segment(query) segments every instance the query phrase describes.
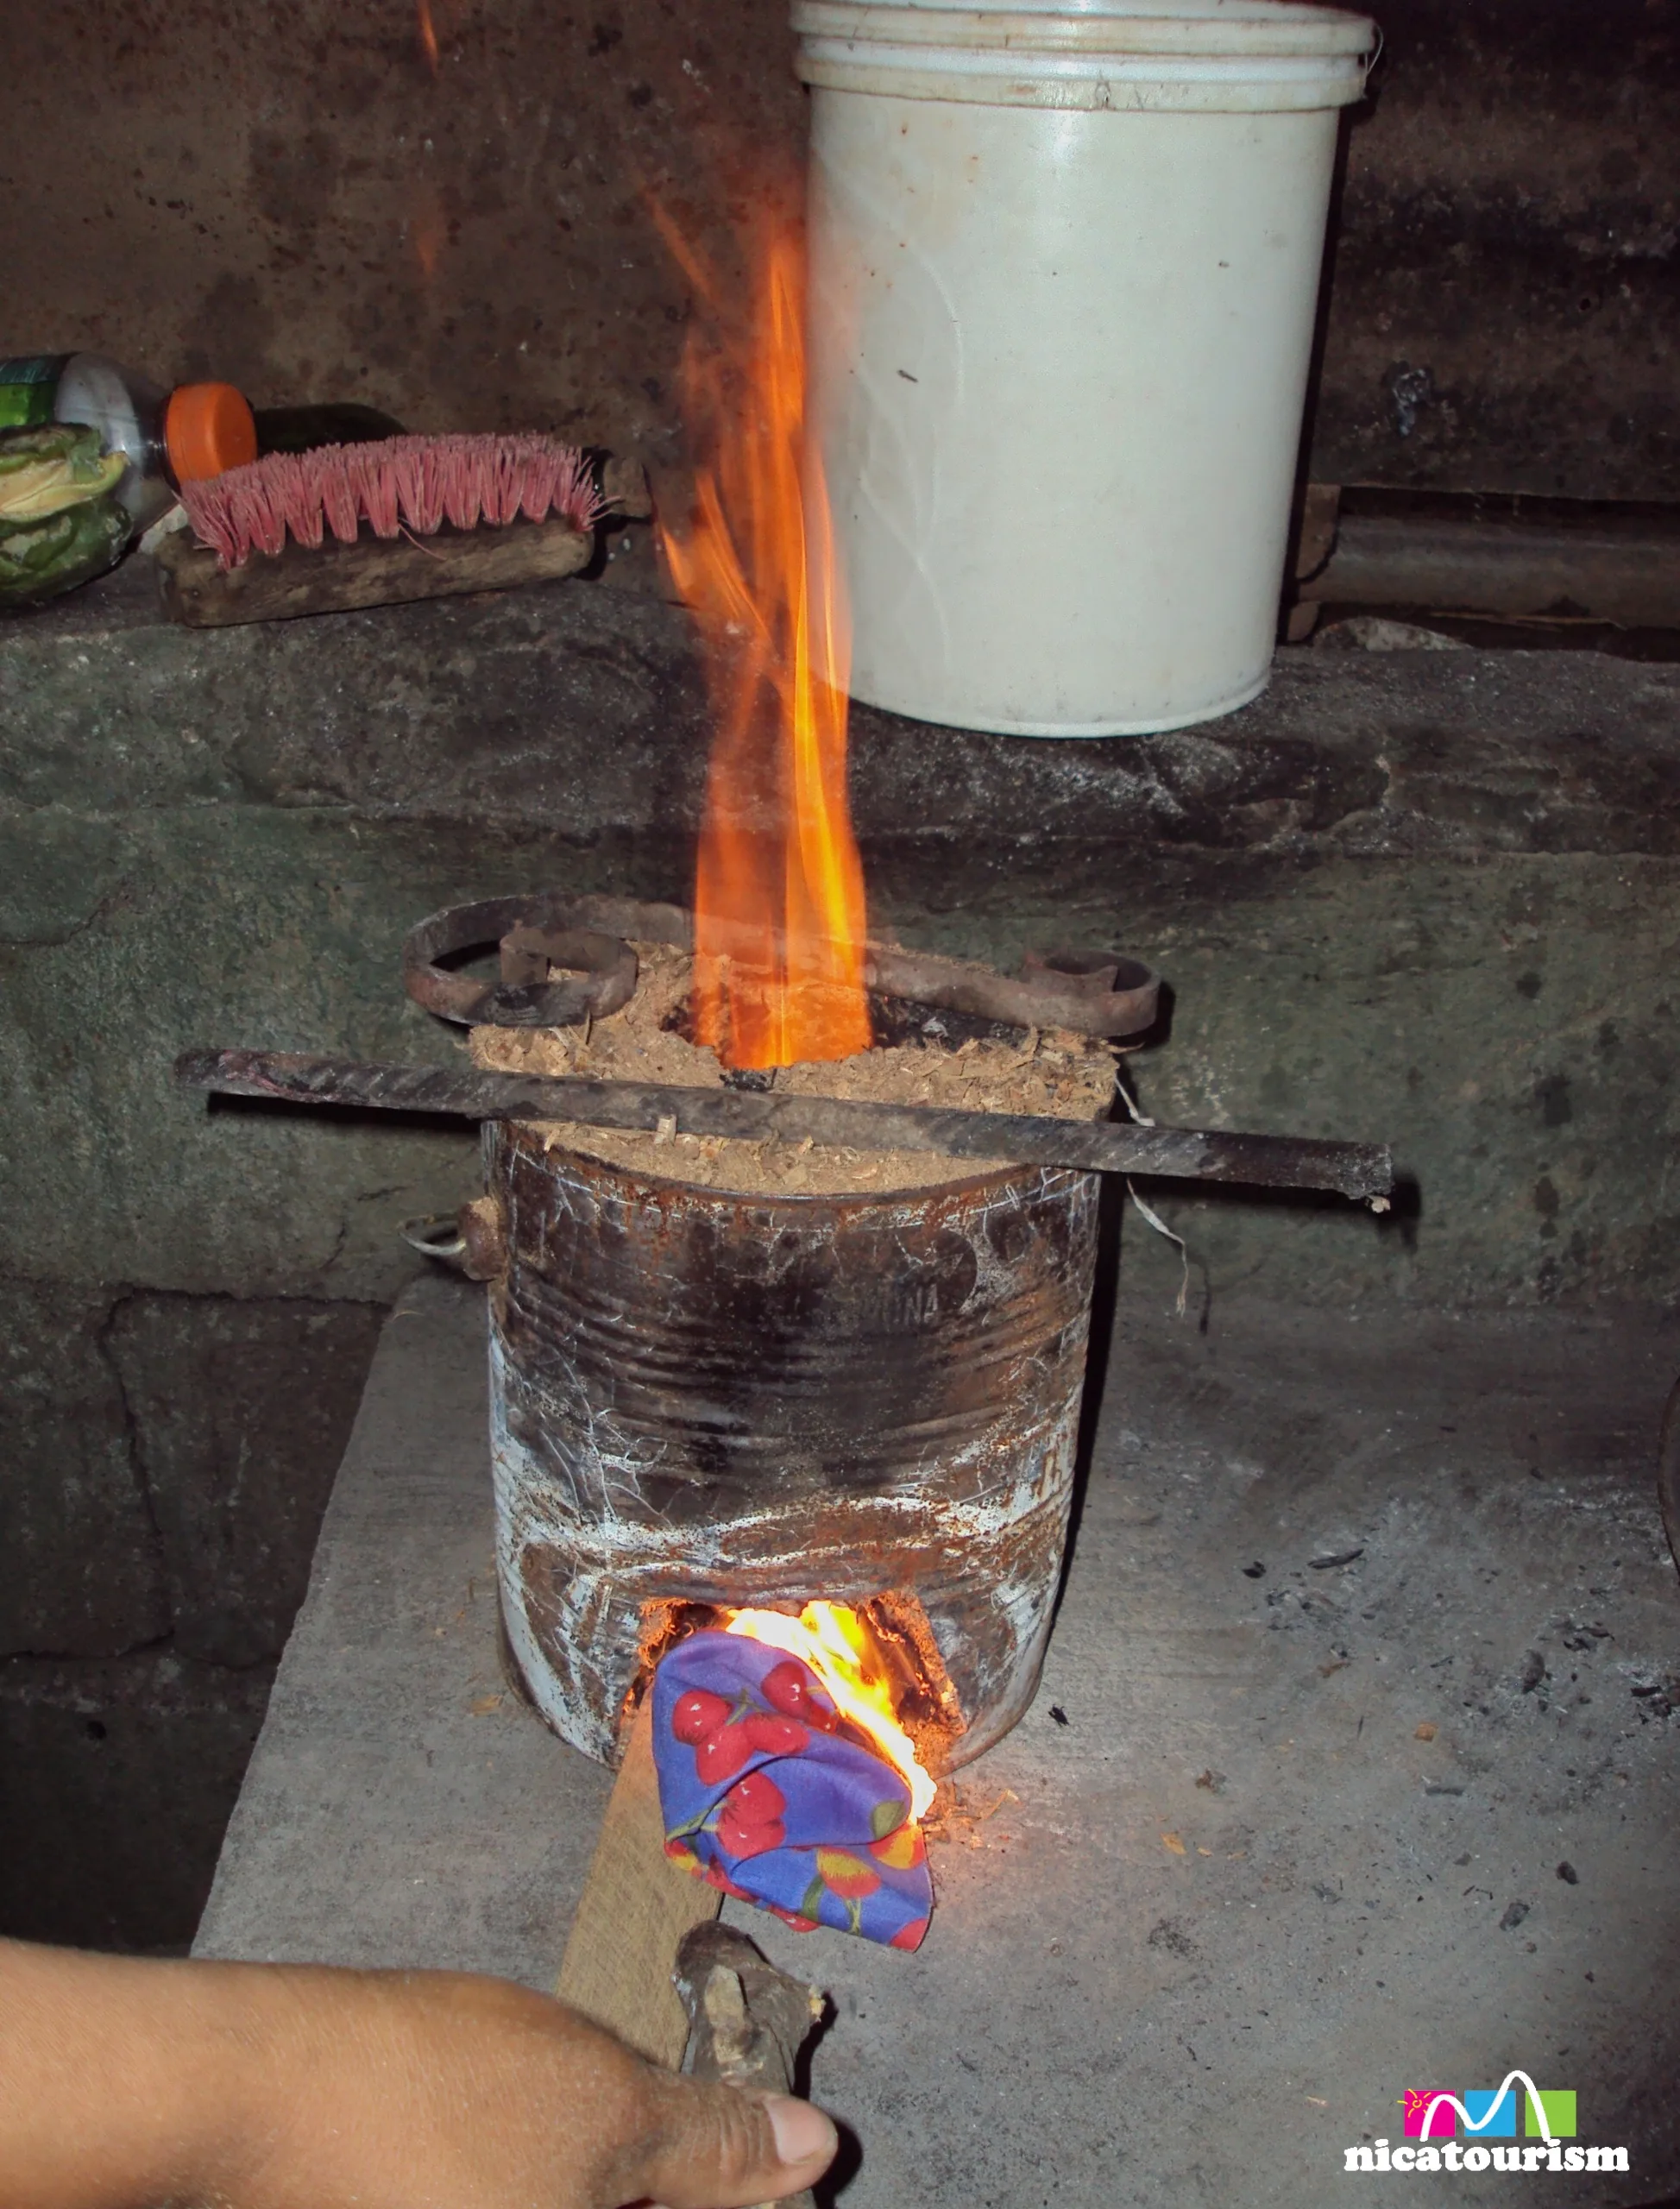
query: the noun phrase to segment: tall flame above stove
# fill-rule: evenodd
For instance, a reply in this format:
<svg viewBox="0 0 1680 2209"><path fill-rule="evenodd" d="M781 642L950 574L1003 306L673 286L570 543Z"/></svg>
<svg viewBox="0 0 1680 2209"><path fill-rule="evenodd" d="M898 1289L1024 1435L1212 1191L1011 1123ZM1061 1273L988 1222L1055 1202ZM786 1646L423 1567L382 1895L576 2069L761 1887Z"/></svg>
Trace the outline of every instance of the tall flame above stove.
<svg viewBox="0 0 1680 2209"><path fill-rule="evenodd" d="M709 314L688 343L682 372L684 413L697 459L695 512L686 530L661 529L671 573L701 628L716 722L696 875L694 1034L733 1068L758 1068L846 1057L872 1041L863 974L866 899L846 790L849 635L821 463L807 430L803 242L791 225L765 223L756 250L751 313L745 341L727 341L714 286L663 216L660 224Z"/></svg>

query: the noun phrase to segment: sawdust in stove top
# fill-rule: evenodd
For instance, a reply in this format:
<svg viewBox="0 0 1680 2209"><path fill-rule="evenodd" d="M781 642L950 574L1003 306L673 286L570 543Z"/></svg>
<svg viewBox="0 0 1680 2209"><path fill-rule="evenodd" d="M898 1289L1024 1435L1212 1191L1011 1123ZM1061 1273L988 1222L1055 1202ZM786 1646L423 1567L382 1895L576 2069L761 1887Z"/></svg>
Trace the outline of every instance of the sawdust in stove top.
<svg viewBox="0 0 1680 2209"><path fill-rule="evenodd" d="M1020 1042L970 1039L951 1048L912 1042L874 1048L843 1060L777 1068L773 1085L777 1092L1092 1120L1105 1116L1114 1093L1115 1057L1108 1044L1065 1031L1027 1032ZM932 1187L990 1171L1008 1161L951 1160L932 1153L859 1151L835 1147L625 1131L556 1121L541 1123L546 1141L625 1168L745 1194L870 1194ZM639 969L637 992L622 1011L581 1028L539 1029L477 1026L469 1037L473 1062L487 1070L721 1088L724 1071L711 1048L695 1045L677 1031L689 999L689 954L661 944L636 944Z"/></svg>

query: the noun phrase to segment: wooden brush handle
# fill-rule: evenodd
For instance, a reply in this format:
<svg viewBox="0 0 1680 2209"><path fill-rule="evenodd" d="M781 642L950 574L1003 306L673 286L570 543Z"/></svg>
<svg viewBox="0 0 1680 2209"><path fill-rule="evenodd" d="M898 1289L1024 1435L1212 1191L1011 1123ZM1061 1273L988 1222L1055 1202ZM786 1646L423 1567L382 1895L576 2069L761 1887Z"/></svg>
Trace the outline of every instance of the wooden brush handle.
<svg viewBox="0 0 1680 2209"><path fill-rule="evenodd" d="M418 538L406 533L390 540L365 536L349 544L329 540L313 550L289 542L276 557L254 552L241 567L223 571L215 552L195 543L187 529L166 536L155 551L163 607L169 618L189 626L228 626L400 603L558 579L580 571L593 556L595 538L553 518L540 523L524 521Z"/></svg>

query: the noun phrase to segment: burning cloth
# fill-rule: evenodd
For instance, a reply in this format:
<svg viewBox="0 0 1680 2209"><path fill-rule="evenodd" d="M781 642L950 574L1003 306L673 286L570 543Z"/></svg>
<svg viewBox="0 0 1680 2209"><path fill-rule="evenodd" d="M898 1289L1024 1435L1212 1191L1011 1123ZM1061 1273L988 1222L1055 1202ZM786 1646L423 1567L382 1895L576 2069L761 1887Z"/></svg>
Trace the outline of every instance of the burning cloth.
<svg viewBox="0 0 1680 2209"><path fill-rule="evenodd" d="M705 1630L678 1643L658 1666L653 1686L653 1740L669 1857L728 1894L768 1909L802 1931L822 1923L903 1949L919 1946L932 1908L932 1890L922 1835L911 1815L909 1783L884 1757L862 1744L804 1661L741 1635Z"/></svg>

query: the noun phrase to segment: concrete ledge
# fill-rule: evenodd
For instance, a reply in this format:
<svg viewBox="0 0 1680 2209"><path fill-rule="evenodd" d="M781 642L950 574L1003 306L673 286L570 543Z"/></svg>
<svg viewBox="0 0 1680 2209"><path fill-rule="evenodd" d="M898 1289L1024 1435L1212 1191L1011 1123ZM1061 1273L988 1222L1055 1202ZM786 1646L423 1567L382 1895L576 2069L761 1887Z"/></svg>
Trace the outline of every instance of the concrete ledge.
<svg viewBox="0 0 1680 2209"><path fill-rule="evenodd" d="M1581 2139L1627 2145L1633 2174L1592 2199L1651 2203L1680 2185L1671 1895L1680 1669L1675 1580L1652 1489L1656 1425L1680 1352L1672 1322L1523 1313L1461 1318L1291 1312L1253 1300L1221 1308L1208 1331L1133 1314L1115 1332L1069 1578L1038 1701L1014 1734L962 1776L957 1807L930 1850L938 1899L928 1941L913 1958L827 1931L801 1937L752 1909L725 1908L779 1962L832 1992L836 2018L813 2060L813 2088L862 2143L846 2209L1057 2202L1067 2209L1151 2209L1166 2200L1321 2209L1345 2200L1344 2148L1401 2132L1397 2101L1409 2083L1495 2086L1512 2065L1578 2092ZM491 1970L551 1986L608 1784L506 1693L497 1668L480 1297L434 1280L409 1293L389 1323L200 1932L197 1954Z"/></svg>
<svg viewBox="0 0 1680 2209"><path fill-rule="evenodd" d="M0 628L0 794L9 806L117 811L190 804L353 809L367 820L444 821L558 832L563 846L589 853L605 839L634 840L638 868L626 888L646 891L694 833L702 798L710 715L684 615L659 601L577 582L208 633L163 622L145 601L145 573L134 563L102 587ZM1236 714L1164 736L1074 741L999 737L913 722L859 706L853 714L853 800L859 836L874 862L972 847L1011 861L1022 890L1069 886L1043 863L1054 853L1248 853L1274 859L1680 853L1680 668L1579 653L1478 652L1282 651L1268 692ZM941 904L939 883L916 882L910 901Z"/></svg>
<svg viewBox="0 0 1680 2209"><path fill-rule="evenodd" d="M611 1776L554 1739L506 1686L499 1658L481 1293L445 1278L418 1281L389 1319L324 1522L309 1590L280 1666L194 1946L198 1954L378 1965L412 1963L496 1973L551 1990L566 1929L588 1862Z"/></svg>

